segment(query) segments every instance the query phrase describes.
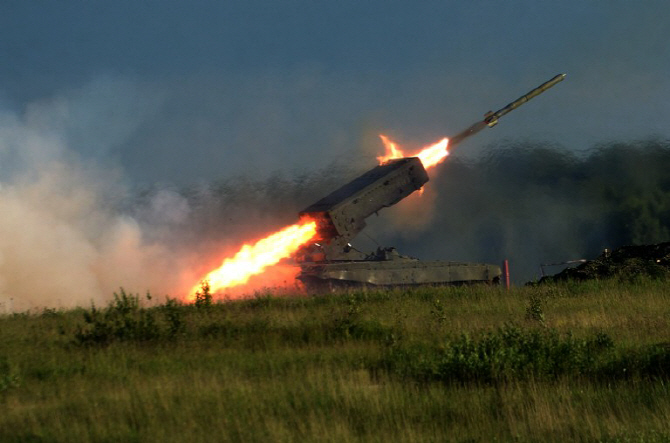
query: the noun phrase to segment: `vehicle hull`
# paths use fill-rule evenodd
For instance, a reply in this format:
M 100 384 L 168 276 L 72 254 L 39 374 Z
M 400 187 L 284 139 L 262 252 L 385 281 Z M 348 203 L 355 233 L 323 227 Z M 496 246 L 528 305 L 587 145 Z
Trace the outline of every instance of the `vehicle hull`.
M 337 262 L 327 263 L 303 263 L 298 279 L 309 287 L 328 286 L 332 287 L 343 286 L 380 286 L 378 287 L 429 285 L 450 285 L 480 283 L 498 283 L 502 274 L 499 266 L 489 264 L 435 261 L 405 260 L 373 261 L 360 261 Z

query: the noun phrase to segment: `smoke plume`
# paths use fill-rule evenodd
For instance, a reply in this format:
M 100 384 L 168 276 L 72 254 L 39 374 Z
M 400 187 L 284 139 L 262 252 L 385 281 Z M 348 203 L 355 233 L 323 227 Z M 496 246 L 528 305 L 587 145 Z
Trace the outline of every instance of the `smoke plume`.
M 150 113 L 156 102 L 139 92 L 131 83 L 102 77 L 80 89 L 67 92 L 51 99 L 29 104 L 21 114 L 5 110 L 0 113 L 0 304 L 4 309 L 17 311 L 38 307 L 64 307 L 105 303 L 120 286 L 139 292 L 150 290 L 163 294 L 178 291 L 189 275 L 180 264 L 189 254 L 174 254 L 168 239 L 184 223 L 189 212 L 187 200 L 180 194 L 166 190 L 156 193 L 144 207 L 129 204 L 134 193 L 110 152 L 132 134 L 145 115 Z
M 198 279 L 235 252 L 246 241 L 252 241 L 295 220 L 300 203 L 315 197 L 343 170 L 335 165 L 326 173 L 286 178 L 277 173 L 264 181 L 235 177 L 179 189 L 165 185 L 139 188 L 133 186 L 114 154 L 146 119 L 150 119 L 160 104 L 160 96 L 153 91 L 142 91 L 133 83 L 103 77 L 85 86 L 27 106 L 22 113 L 0 110 L 0 312 L 19 311 L 42 307 L 67 307 L 105 304 L 120 287 L 135 293 L 149 292 L 161 299 L 165 295 L 182 298 Z M 254 283 L 261 288 L 266 282 L 261 278 Z
M 561 146 L 537 142 L 516 142 L 489 146 L 486 154 L 476 160 L 464 161 L 453 155 L 444 163 L 425 188 L 436 194 L 434 212 L 422 230 L 399 230 L 397 225 L 378 226 L 383 243 L 392 242 L 406 253 L 423 258 L 497 263 L 509 258 L 515 281 L 522 282 L 539 277 L 541 264 L 594 257 L 604 249 L 630 244 L 644 244 L 670 240 L 670 182 L 666 172 L 670 166 L 670 141 L 649 139 L 639 141 L 602 143 L 585 152 L 576 154 Z
M 297 212 L 375 165 L 367 131 L 359 141 L 362 153 L 301 173 L 281 171 L 261 176 L 240 174 L 190 185 L 154 185 L 138 189 L 125 174 L 116 153 L 128 148 L 127 140 L 135 136 L 142 123 L 156 118 L 162 95 L 129 82 L 102 78 L 80 89 L 28 105 L 21 113 L 0 109 L 0 312 L 41 307 L 66 307 L 106 303 L 120 287 L 132 292 L 150 291 L 157 296 L 183 297 L 196 281 L 238 250 L 243 242 L 251 242 L 297 220 Z M 661 138 L 636 141 L 602 143 L 579 155 L 560 145 L 527 141 L 489 145 L 484 155 L 472 159 L 453 154 L 433 172 L 422 196 L 414 196 L 368 219 L 368 228 L 352 243 L 365 252 L 380 246 L 396 246 L 401 253 L 427 259 L 496 263 L 509 258 L 515 281 L 522 282 L 539 277 L 539 264 L 594 256 L 604 249 L 622 245 L 667 241 L 670 236 L 670 142 Z M 254 283 L 258 288 L 272 281 L 261 275 Z
M 424 259 L 496 263 L 509 258 L 514 282 L 519 283 L 539 278 L 540 265 L 596 256 L 604 249 L 630 244 L 656 243 L 670 240 L 670 181 L 666 173 L 670 165 L 670 142 L 666 140 L 648 139 L 638 141 L 602 143 L 585 152 L 575 153 L 559 145 L 540 142 L 508 142 L 488 147 L 485 155 L 473 160 L 450 156 L 445 162 L 429 172 L 431 179 L 425 186 L 423 195 L 415 194 L 367 220 L 368 226 L 353 242 L 354 247 L 366 252 L 372 251 L 378 246 L 396 246 L 400 253 Z M 194 237 L 189 241 L 191 245 L 201 244 L 202 257 L 221 257 L 220 252 L 225 249 L 232 253 L 242 239 L 252 239 L 260 232 L 268 232 L 295 221 L 297 212 L 375 165 L 344 161 L 302 176 L 275 175 L 263 180 L 231 178 L 183 193 L 193 213 Z M 219 263 L 202 260 L 203 270 Z M 561 268 L 547 268 L 549 273 Z

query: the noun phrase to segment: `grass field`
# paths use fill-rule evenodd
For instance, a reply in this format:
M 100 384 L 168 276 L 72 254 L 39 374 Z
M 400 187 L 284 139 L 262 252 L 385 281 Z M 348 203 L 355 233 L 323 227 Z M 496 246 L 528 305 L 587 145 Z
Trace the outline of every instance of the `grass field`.
M 663 280 L 612 280 L 517 288 L 507 292 L 498 287 L 453 287 L 280 297 L 260 294 L 245 301 L 214 303 L 205 298 L 195 306 L 168 300 L 160 304 L 120 291 L 109 307 L 15 314 L 0 316 L 0 441 L 58 442 L 87 441 L 544 441 L 670 442 L 670 283 Z

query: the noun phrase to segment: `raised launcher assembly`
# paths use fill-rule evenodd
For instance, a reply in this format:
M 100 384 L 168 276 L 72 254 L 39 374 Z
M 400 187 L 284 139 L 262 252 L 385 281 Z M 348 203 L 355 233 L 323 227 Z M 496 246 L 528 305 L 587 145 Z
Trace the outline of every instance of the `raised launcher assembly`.
M 295 256 L 302 269 L 297 278 L 310 287 L 356 286 L 361 285 L 380 286 L 462 284 L 479 282 L 494 283 L 500 280 L 501 274 L 500 266 L 488 264 L 435 261 L 423 261 L 398 254 L 394 248 L 379 248 L 375 253 L 365 254 L 354 249 L 350 243 L 356 235 L 364 229 L 366 218 L 384 208 L 392 206 L 423 186 L 430 179 L 419 157 L 408 157 L 388 161 L 372 169 L 300 212 L 301 218 L 310 218 L 317 222 L 318 241 L 302 247 Z M 493 127 L 501 117 L 562 80 L 566 74 L 559 74 L 553 78 L 498 111 L 486 113 L 485 118 L 450 139 L 450 148 L 486 127 Z

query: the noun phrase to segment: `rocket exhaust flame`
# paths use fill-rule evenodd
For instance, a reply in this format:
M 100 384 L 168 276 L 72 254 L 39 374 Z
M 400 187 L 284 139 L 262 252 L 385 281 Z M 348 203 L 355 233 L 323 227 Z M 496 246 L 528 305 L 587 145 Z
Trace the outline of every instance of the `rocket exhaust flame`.
M 408 157 L 418 157 L 421 161 L 425 169 L 432 167 L 442 162 L 449 154 L 447 147 L 449 142 L 449 138 L 444 138 L 433 144 L 425 147 L 418 152 L 409 154 L 398 148 L 397 144 L 384 135 L 379 135 L 385 147 L 386 151 L 385 155 L 377 157 L 381 165 L 382 164 L 393 159 Z
M 195 301 L 196 293 L 202 289 L 203 283 L 207 284 L 212 293 L 216 293 L 226 289 L 247 283 L 250 277 L 261 273 L 270 266 L 276 265 L 280 260 L 293 256 L 301 246 L 314 238 L 317 233 L 317 226 L 314 220 L 306 220 L 285 228 L 258 241 L 252 245 L 246 244 L 240 249 L 234 257 L 225 259 L 220 267 L 209 273 L 196 285 L 189 291 L 188 301 Z M 445 138 L 434 144 L 426 147 L 417 153 L 410 155 L 405 154 L 394 142 L 384 135 L 379 135 L 386 149 L 386 154 L 377 158 L 382 164 L 392 159 L 407 157 L 418 157 L 426 169 L 442 162 L 449 153 L 447 149 L 449 139 Z
M 251 276 L 259 274 L 268 267 L 276 264 L 281 260 L 292 256 L 305 244 L 317 236 L 317 223 L 312 219 L 302 219 L 304 220 L 266 237 L 251 245 L 245 244 L 233 258 L 225 259 L 221 266 L 204 277 L 201 281 L 206 282 L 214 293 L 221 290 L 246 283 Z M 565 74 L 560 74 L 497 111 L 485 114 L 484 119 L 475 123 L 465 130 L 449 139 L 445 138 L 412 154 L 406 153 L 387 137 L 379 135 L 386 149 L 386 154 L 377 158 L 381 165 L 358 178 L 371 179 L 366 175 L 378 168 L 387 168 L 393 164 L 385 165 L 392 159 L 406 158 L 406 162 L 416 162 L 412 157 L 418 157 L 423 167 L 421 181 L 421 185 L 429 180 L 425 170 L 443 162 L 449 154 L 448 147 L 453 148 L 465 139 L 488 127 L 494 127 L 500 118 L 553 86 L 565 78 Z M 334 193 L 338 199 L 349 197 L 351 190 L 347 185 Z M 394 194 L 391 206 L 416 190 L 422 189 L 419 185 L 400 197 Z M 190 291 L 189 298 L 192 302 L 202 284 L 198 284 Z M 359 222 L 358 230 L 365 226 L 365 222 Z M 351 229 L 347 227 L 342 230 L 350 233 Z
M 390 140 L 386 135 L 380 134 L 379 136 L 383 143 L 386 151 L 384 155 L 378 156 L 377 158 L 380 164 L 382 164 L 392 159 L 404 157 L 402 150 L 398 148 L 396 143 Z
M 280 260 L 292 256 L 299 247 L 314 237 L 316 233 L 316 225 L 314 221 L 307 220 L 287 227 L 260 240 L 251 245 L 246 243 L 234 257 L 225 259 L 220 267 L 206 275 L 201 281 L 208 282 L 212 294 L 224 289 L 246 283 L 251 276 L 261 273 L 268 267 L 277 264 Z M 195 293 L 201 289 L 200 283 L 189 292 L 189 301 L 195 300 Z
M 445 138 L 434 144 L 426 147 L 417 153 L 411 154 L 406 154 L 384 135 L 380 136 L 386 148 L 386 155 L 378 157 L 380 164 L 392 159 L 404 157 L 419 157 L 425 169 L 427 169 L 440 163 L 444 160 L 449 153 L 447 149 L 448 144 L 453 148 L 465 139 L 477 133 L 487 127 L 493 127 L 498 123 L 499 119 L 560 82 L 566 77 L 566 74 L 559 74 L 495 112 L 490 111 L 486 113 L 483 120 L 475 123 L 463 131 L 452 137 L 450 144 L 449 139 Z
M 317 232 L 316 222 L 309 220 L 285 228 L 258 241 L 252 245 L 245 244 L 233 258 L 225 259 L 221 266 L 208 274 L 196 285 L 189 291 L 189 301 L 195 301 L 196 293 L 201 290 L 202 282 L 206 282 L 213 293 L 246 283 L 251 276 L 259 274 L 268 267 L 276 264 L 281 260 L 292 256 L 303 245 L 314 238 Z M 386 154 L 377 158 L 381 164 L 393 159 L 408 157 L 419 157 L 425 170 L 440 163 L 448 156 L 448 139 L 445 138 L 412 154 L 407 154 L 385 135 L 379 135 L 386 149 Z

